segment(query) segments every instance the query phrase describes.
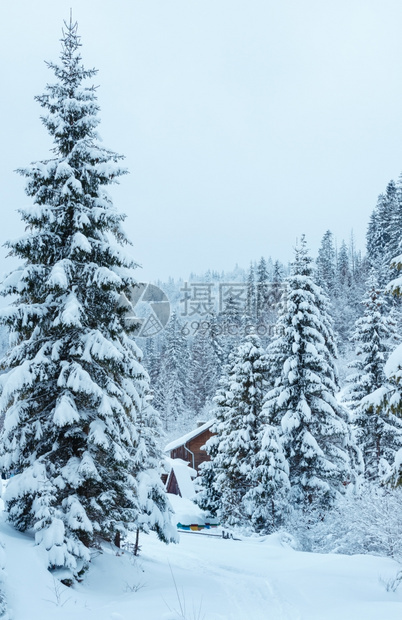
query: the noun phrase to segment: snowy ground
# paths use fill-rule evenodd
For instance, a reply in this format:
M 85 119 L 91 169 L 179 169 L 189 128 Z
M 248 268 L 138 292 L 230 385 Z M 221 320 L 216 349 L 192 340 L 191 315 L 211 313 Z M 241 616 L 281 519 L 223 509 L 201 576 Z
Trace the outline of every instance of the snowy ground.
M 183 533 L 179 544 L 166 546 L 153 536 L 141 536 L 142 554 L 137 560 L 126 553 L 118 557 L 112 547 L 94 559 L 93 564 L 83 583 L 66 589 L 45 570 L 31 538 L 16 532 L 3 523 L 0 534 L 5 544 L 7 564 L 6 593 L 13 620 L 179 620 L 349 620 L 400 620 L 402 616 L 402 585 L 396 593 L 387 592 L 383 582 L 395 575 L 399 567 L 393 560 L 369 556 L 318 555 L 295 551 L 276 535 L 264 538 L 250 538 L 239 541 L 206 536 L 198 533 Z M 184 512 L 190 508 L 186 503 Z

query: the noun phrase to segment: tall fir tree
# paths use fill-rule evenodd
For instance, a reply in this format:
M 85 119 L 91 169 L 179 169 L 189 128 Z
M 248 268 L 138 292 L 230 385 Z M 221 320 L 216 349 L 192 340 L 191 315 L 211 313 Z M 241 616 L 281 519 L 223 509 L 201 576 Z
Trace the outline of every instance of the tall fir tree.
M 351 271 L 349 253 L 348 248 L 345 242 L 346 241 L 342 241 L 337 257 L 336 274 L 336 286 L 338 289 L 338 296 L 340 296 L 340 292 L 347 290 L 351 287 L 352 283 L 352 275 Z M 347 298 L 347 293 L 343 295 Z
M 262 339 L 264 346 L 267 346 L 273 336 L 274 327 L 277 321 L 282 301 L 284 297 L 285 288 L 284 283 L 284 270 L 280 262 L 276 261 L 272 267 L 272 278 L 269 284 L 269 295 L 267 300 L 266 309 L 263 317 L 261 317 L 258 326 L 258 332 Z
M 223 364 L 226 364 L 230 355 L 240 343 L 243 329 L 242 310 L 238 300 L 234 298 L 234 296 L 230 294 L 225 300 L 223 310 L 219 313 L 217 318 L 220 329 L 221 337 L 220 341 L 222 348 L 222 360 Z
M 351 251 L 343 240 L 341 246 L 337 254 L 336 274 L 334 290 L 330 294 L 334 324 L 339 349 L 344 353 L 350 348 L 350 340 L 355 322 L 361 313 L 361 300 L 364 288 L 364 278 L 360 272 L 354 274 L 351 266 L 356 264 L 354 252 L 352 261 L 351 256 Z M 364 264 L 360 266 L 364 269 Z
M 381 387 L 380 387 L 365 398 L 365 408 L 378 415 L 383 412 L 386 425 L 383 430 L 388 431 L 388 441 L 384 447 L 387 451 L 385 457 L 390 464 L 390 470 L 382 472 L 385 478 L 391 483 L 397 486 L 402 486 L 402 392 L 401 388 L 402 374 L 402 344 L 399 344 L 387 359 L 384 368 L 385 379 Z M 396 270 L 398 277 L 390 282 L 386 290 L 398 298 L 402 297 L 402 253 L 392 259 L 391 267 Z M 386 434 L 383 439 L 387 439 Z
M 389 353 L 394 347 L 398 340 L 395 323 L 385 301 L 383 291 L 379 285 L 377 276 L 373 268 L 367 283 L 366 295 L 363 300 L 364 312 L 363 316 L 356 321 L 354 333 L 352 339 L 356 346 L 356 359 L 348 367 L 356 369 L 348 378 L 349 386 L 346 395 L 352 409 L 358 408 L 363 398 L 377 389 L 385 382 L 384 366 Z
M 143 363 L 146 369 L 150 379 L 150 383 L 151 387 L 155 386 L 157 382 L 160 372 L 161 359 L 160 348 L 160 337 L 161 336 L 157 335 L 153 337 L 148 337 L 145 342 L 145 347 L 143 347 L 144 356 Z
M 171 523 L 171 510 L 164 486 L 161 482 L 161 477 L 164 472 L 160 446 L 161 438 L 164 434 L 159 413 L 152 405 L 153 395 L 148 393 L 145 398 L 141 410 L 137 416 L 138 446 L 134 457 L 139 468 L 138 481 L 140 513 L 137 525 L 137 532 L 135 548 L 135 553 L 138 554 L 139 531 L 149 533 L 150 530 L 155 531 L 161 540 L 177 542 L 178 538 Z
M 363 302 L 365 309 L 364 315 L 357 320 L 353 339 L 356 344 L 356 360 L 349 365 L 356 370 L 348 378 L 349 387 L 346 393 L 351 408 L 355 411 L 354 422 L 357 428 L 357 437 L 363 456 L 365 467 L 365 477 L 370 480 L 380 480 L 386 473 L 393 461 L 395 454 L 395 443 L 401 431 L 400 423 L 395 417 L 383 408 L 372 406 L 371 399 L 366 397 L 381 387 L 385 381 L 384 366 L 390 351 L 398 341 L 395 323 L 384 300 L 383 293 L 379 286 L 377 277 L 374 268 L 367 283 L 367 292 Z
M 290 471 L 291 495 L 294 503 L 306 509 L 313 504 L 322 509 L 331 504 L 350 479 L 349 457 L 348 452 L 349 434 L 345 417 L 335 398 L 336 378 L 331 351 L 328 345 L 328 338 L 333 339 L 330 329 L 330 319 L 323 315 L 326 303 L 321 290 L 312 280 L 312 260 L 308 254 L 305 240 L 303 235 L 300 245 L 296 250 L 292 273 L 287 282 L 287 306 L 279 321 L 279 335 L 272 349 L 278 359 L 272 359 L 274 372 L 278 373 L 274 388 L 268 392 L 264 406 L 268 418 L 281 424 L 283 440 Z
M 401 217 L 402 213 L 401 209 L 400 190 L 394 181 L 390 181 L 386 188 L 386 192 L 378 197 L 377 204 L 371 215 L 366 236 L 367 242 L 367 255 L 370 267 L 376 271 L 380 286 L 384 286 L 390 281 L 391 277 L 395 277 L 395 272 L 391 275 L 389 265 L 391 259 L 397 255 L 399 242 L 399 233 L 402 222 Z
M 333 240 L 333 235 L 331 231 L 327 230 L 323 237 L 316 262 L 316 280 L 319 286 L 320 286 L 330 295 L 334 292 L 336 281 L 336 253 Z
M 191 351 L 189 371 L 189 404 L 195 416 L 199 416 L 207 403 L 211 403 L 213 397 L 216 391 L 220 374 L 220 361 L 217 355 L 210 336 L 210 330 L 208 322 L 205 322 L 205 329 L 199 329 L 195 335 L 191 344 Z
M 316 262 L 315 281 L 325 292 L 329 299 L 328 311 L 333 320 L 339 350 L 344 354 L 350 347 L 351 328 L 360 314 L 360 303 L 367 277 L 367 262 L 361 258 L 361 253 L 356 250 L 353 233 L 351 233 L 349 248 L 343 240 L 339 251 L 336 251 L 332 233 L 328 229 L 323 237 Z
M 245 312 L 248 317 L 252 319 L 256 317 L 256 288 L 253 264 L 251 262 L 250 266 L 247 279 L 247 295 L 246 299 Z
M 258 320 L 263 320 L 268 308 L 269 302 L 269 278 L 266 260 L 262 256 L 257 267 L 256 295 L 256 315 Z
M 148 393 L 148 377 L 141 364 L 141 354 L 124 323 L 124 308 L 117 303 L 128 286 L 136 286 L 132 271 L 136 265 L 122 247 L 127 241 L 121 225 L 124 217 L 116 211 L 105 188 L 126 172 L 120 165 L 121 156 L 100 146 L 96 129 L 99 123 L 96 88 L 82 84 L 97 73 L 82 66 L 77 25 L 70 20 L 63 30 L 61 64 L 47 63 L 57 78 L 37 100 L 45 111 L 42 121 L 54 141 L 53 158 L 34 163 L 19 172 L 28 179 L 26 192 L 34 204 L 20 212 L 28 232 L 18 239 L 7 243 L 10 253 L 24 262 L 3 281 L 2 294 L 17 296 L 13 304 L 1 312 L 1 322 L 11 330 L 11 347 L 2 361 L 0 409 L 6 414 L 0 446 L 2 471 L 16 473 L 8 485 L 6 503 L 9 521 L 19 530 L 34 530 L 37 544 L 44 548 L 49 567 L 66 566 L 75 575 L 90 562 L 90 549 L 103 539 L 116 540 L 135 529 L 155 526 L 161 538 L 166 541 L 175 537 L 168 520 L 169 508 L 159 481 L 155 476 L 148 485 L 146 513 L 141 500 L 141 478 L 159 456 L 152 445 L 153 458 L 148 452 L 149 443 L 139 424 Z M 157 512 L 164 517 L 156 523 L 151 516 Z
M 214 356 L 217 361 L 217 363 L 219 370 L 218 374 L 221 375 L 222 366 L 224 362 L 225 355 L 222 342 L 222 328 L 220 324 L 219 319 L 215 312 L 214 312 L 209 315 L 207 323 L 208 333 L 210 343 L 214 352 Z
M 168 432 L 176 423 L 185 424 L 189 422 L 188 394 L 188 344 L 183 332 L 183 326 L 178 317 L 174 310 L 165 329 L 162 345 L 159 376 L 155 385 L 155 406 L 160 412 L 164 428 Z
M 230 526 L 251 525 L 258 531 L 270 530 L 273 526 L 278 524 L 283 505 L 283 497 L 287 484 L 287 468 L 279 439 L 263 414 L 262 409 L 267 361 L 258 336 L 253 334 L 246 337 L 229 359 L 229 363 L 221 379 L 221 383 L 216 396 L 216 421 L 211 430 L 216 434 L 207 441 L 206 449 L 212 460 L 203 469 L 203 490 L 200 500 L 204 507 L 215 510 L 223 523 Z
M 279 261 L 275 261 L 273 268 L 272 280 L 270 284 L 269 291 L 269 302 L 270 308 L 276 311 L 281 301 L 284 290 L 284 286 L 283 282 L 284 278 L 284 271 L 282 266 Z

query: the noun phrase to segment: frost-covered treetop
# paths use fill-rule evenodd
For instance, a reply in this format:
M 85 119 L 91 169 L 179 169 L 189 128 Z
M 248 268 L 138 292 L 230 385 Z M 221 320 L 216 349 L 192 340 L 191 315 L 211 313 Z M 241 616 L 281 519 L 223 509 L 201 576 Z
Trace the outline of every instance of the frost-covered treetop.
M 51 62 L 46 63 L 54 72 L 59 81 L 57 84 L 47 85 L 45 94 L 36 98 L 48 112 L 47 116 L 42 118 L 45 125 L 53 136 L 58 149 L 62 154 L 67 155 L 74 148 L 76 141 L 83 137 L 83 133 L 94 138 L 94 129 L 100 122 L 96 115 L 100 109 L 96 103 L 95 86 L 81 88 L 81 84 L 84 79 L 90 78 L 97 74 L 97 69 L 86 70 L 81 62 L 81 57 L 78 50 L 81 45 L 77 33 L 77 24 L 70 23 L 63 32 L 61 62 L 61 66 Z
M 71 267 L 69 260 L 93 262 L 111 266 L 117 283 L 122 276 L 134 282 L 128 271 L 137 265 L 120 247 L 110 243 L 110 232 L 119 243 L 128 243 L 120 224 L 125 217 L 117 212 L 105 188 L 109 184 L 117 182 L 117 178 L 128 171 L 118 164 L 123 157 L 101 146 L 95 129 L 99 123 L 96 90 L 94 86 L 85 86 L 83 82 L 97 73 L 94 69 L 87 70 L 83 67 L 79 51 L 80 45 L 76 24 L 70 23 L 63 32 L 63 45 L 60 64 L 47 63 L 58 79 L 56 83 L 47 85 L 44 94 L 35 98 L 47 112 L 41 119 L 54 141 L 53 158 L 33 163 L 17 172 L 28 178 L 26 193 L 33 198 L 33 205 L 20 211 L 22 218 L 28 226 L 29 233 L 7 244 L 15 254 L 33 263 L 54 264 L 54 270 L 50 277 L 50 284 L 61 287 L 69 284 Z M 21 281 L 26 280 L 23 273 L 18 286 L 15 276 L 4 293 L 21 293 L 24 289 Z M 111 274 L 105 271 L 96 273 L 97 278 L 106 281 Z

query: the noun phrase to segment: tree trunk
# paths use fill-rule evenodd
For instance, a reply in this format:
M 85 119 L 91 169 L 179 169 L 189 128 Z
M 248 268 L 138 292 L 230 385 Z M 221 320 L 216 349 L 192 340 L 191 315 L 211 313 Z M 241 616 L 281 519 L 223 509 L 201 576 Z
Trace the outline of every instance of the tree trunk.
M 139 544 L 139 538 L 140 530 L 141 529 L 137 528 L 136 533 L 136 538 L 134 548 L 134 555 L 138 557 L 140 549 Z

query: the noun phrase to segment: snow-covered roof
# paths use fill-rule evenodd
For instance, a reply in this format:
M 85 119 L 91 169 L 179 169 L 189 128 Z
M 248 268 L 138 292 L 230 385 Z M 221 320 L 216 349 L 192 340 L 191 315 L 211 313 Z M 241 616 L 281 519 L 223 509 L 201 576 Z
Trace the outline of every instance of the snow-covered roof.
M 188 471 L 189 471 L 192 477 L 196 477 L 198 475 L 197 474 L 196 470 L 192 468 L 188 462 L 182 459 L 178 458 L 176 458 L 164 457 L 164 464 L 167 469 L 168 473 L 172 469 L 174 469 L 181 466 L 186 467 Z
M 189 466 L 188 462 L 181 459 L 167 459 L 171 467 L 171 471 L 174 472 L 179 489 L 181 497 L 189 499 L 193 499 L 195 495 L 195 491 L 194 484 L 192 478 L 196 477 L 197 473 L 193 468 Z
M 212 419 L 183 436 L 173 441 L 166 445 L 164 452 L 168 452 L 176 448 L 185 444 L 202 433 L 210 428 L 215 421 L 215 419 Z

